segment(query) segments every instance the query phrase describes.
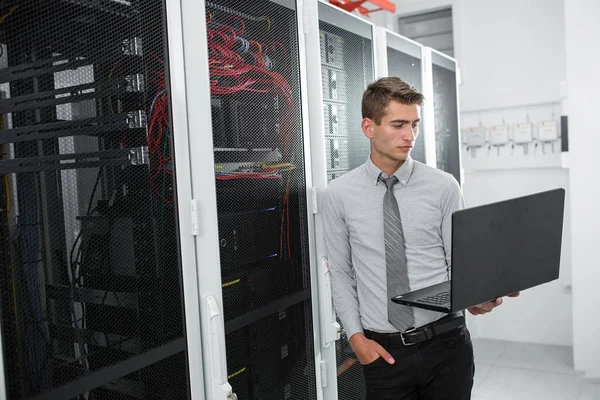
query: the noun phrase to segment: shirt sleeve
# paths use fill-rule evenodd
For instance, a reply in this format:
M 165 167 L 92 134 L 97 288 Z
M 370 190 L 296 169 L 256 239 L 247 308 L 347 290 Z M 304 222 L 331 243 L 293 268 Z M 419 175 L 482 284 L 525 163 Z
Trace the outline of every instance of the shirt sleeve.
M 463 195 L 460 186 L 453 176 L 442 204 L 442 238 L 444 247 L 446 263 L 449 271 L 451 266 L 451 246 L 452 224 L 452 216 L 453 212 L 463 209 L 465 207 Z
M 349 232 L 343 212 L 343 204 L 337 200 L 334 186 L 329 186 L 324 193 L 322 215 L 324 238 L 329 268 L 331 274 L 332 294 L 335 310 L 342 323 L 348 338 L 357 333 L 363 331 L 360 315 L 356 280 L 352 264 Z

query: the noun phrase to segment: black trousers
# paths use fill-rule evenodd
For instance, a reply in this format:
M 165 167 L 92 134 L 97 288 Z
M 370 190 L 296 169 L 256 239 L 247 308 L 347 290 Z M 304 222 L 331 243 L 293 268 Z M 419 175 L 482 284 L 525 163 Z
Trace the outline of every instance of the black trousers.
M 471 390 L 473 385 L 474 367 L 473 350 L 469 332 L 465 325 L 427 341 L 406 347 L 396 342 L 392 343 L 382 340 L 377 341 L 395 358 L 395 364 L 390 365 L 380 357 L 373 362 L 363 366 L 367 389 L 366 400 L 467 400 L 471 398 Z

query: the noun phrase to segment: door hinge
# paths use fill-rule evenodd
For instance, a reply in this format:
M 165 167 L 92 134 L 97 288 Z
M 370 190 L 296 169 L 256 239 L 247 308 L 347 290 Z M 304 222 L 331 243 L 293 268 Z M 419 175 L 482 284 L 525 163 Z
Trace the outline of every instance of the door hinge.
M 320 367 L 321 381 L 321 385 L 322 387 L 326 387 L 328 386 L 327 377 L 327 362 L 325 361 L 320 361 Z
M 191 216 L 191 225 L 192 235 L 196 236 L 199 235 L 200 231 L 199 224 L 199 200 L 193 199 L 192 198 L 190 202 Z
M 318 207 L 317 192 L 317 188 L 313 187 L 312 189 L 311 187 L 312 201 L 312 212 L 313 214 L 317 214 L 318 212 Z

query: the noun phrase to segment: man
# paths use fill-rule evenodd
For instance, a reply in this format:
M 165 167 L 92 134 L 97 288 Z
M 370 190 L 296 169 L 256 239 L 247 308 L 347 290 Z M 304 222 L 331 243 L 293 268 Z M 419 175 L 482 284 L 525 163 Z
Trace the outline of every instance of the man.
M 392 296 L 449 280 L 451 253 L 451 214 L 465 206 L 458 182 L 449 174 L 413 160 L 410 153 L 417 135 L 424 96 L 409 84 L 398 78 L 381 78 L 366 89 L 362 102 L 362 130 L 371 143 L 371 154 L 365 164 L 332 181 L 325 192 L 323 216 L 325 238 L 332 283 L 334 304 L 354 351 L 364 367 L 367 389 L 367 400 L 410 400 L 417 399 L 440 400 L 462 400 L 470 398 L 474 372 L 473 349 L 462 313 L 451 315 L 398 305 L 389 301 Z M 474 307 L 468 310 L 475 315 L 488 313 L 502 302 L 502 298 Z

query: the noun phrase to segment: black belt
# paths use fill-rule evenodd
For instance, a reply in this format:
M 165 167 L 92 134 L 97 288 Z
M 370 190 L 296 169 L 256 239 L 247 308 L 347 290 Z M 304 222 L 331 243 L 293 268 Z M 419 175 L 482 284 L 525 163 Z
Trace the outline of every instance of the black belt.
M 408 346 L 420 343 L 431 339 L 439 335 L 449 332 L 462 326 L 465 324 L 465 318 L 462 313 L 456 313 L 444 317 L 431 323 L 418 328 L 411 328 L 404 332 L 400 333 L 382 333 L 365 330 L 365 336 L 376 341 L 385 347 L 390 345 L 395 346 L 401 345 Z

